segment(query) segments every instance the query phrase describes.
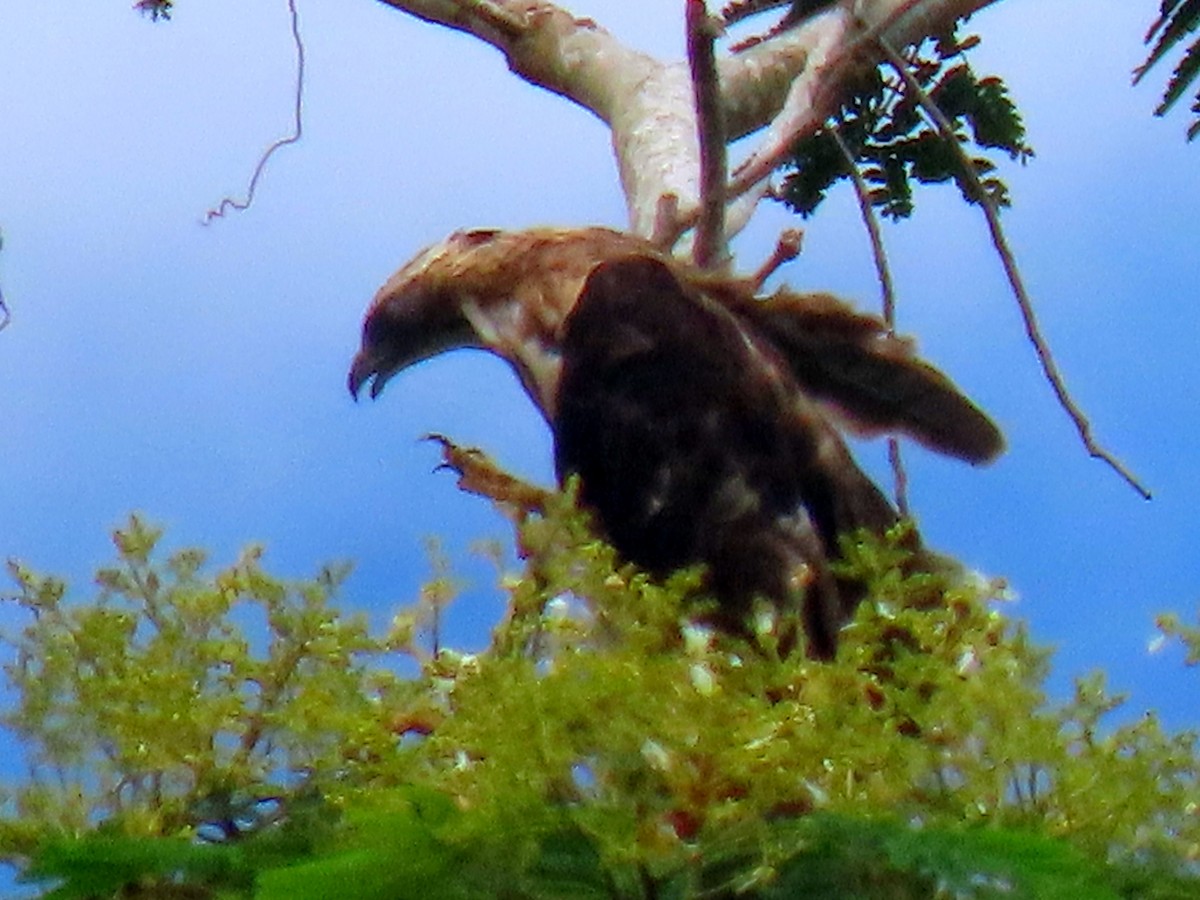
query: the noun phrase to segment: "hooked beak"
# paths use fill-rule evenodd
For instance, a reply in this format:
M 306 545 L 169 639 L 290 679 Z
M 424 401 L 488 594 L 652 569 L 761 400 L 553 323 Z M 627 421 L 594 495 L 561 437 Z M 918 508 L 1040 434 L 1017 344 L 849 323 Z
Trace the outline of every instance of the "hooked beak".
M 396 369 L 385 364 L 378 355 L 365 348 L 355 356 L 348 374 L 347 385 L 351 396 L 357 401 L 364 385 L 369 381 L 371 382 L 369 394 L 372 400 L 378 396 Z

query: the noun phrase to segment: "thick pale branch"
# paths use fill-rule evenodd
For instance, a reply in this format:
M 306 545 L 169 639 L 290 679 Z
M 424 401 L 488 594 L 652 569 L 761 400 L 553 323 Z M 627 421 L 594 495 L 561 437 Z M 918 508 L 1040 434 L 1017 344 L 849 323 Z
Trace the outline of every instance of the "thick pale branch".
M 663 62 L 625 46 L 597 23 L 576 17 L 562 7 L 543 0 L 379 0 L 400 11 L 474 36 L 501 50 L 510 69 L 524 79 L 586 107 L 610 126 L 633 233 L 652 236 L 664 196 L 675 196 L 683 220 L 694 223 L 700 198 L 700 158 L 690 69 L 681 61 Z M 734 193 L 742 195 L 730 208 L 727 229 L 732 235 L 745 223 L 764 189 L 757 186 L 783 157 L 797 136 L 817 129 L 836 105 L 854 63 L 874 64 L 879 58 L 874 38 L 884 33 L 894 45 L 902 45 L 939 31 L 994 0 L 856 0 L 854 20 L 843 4 L 753 46 L 718 60 L 722 111 L 729 140 L 747 136 L 769 125 L 757 149 L 739 171 Z
M 423 20 L 467 33 L 499 49 L 511 70 L 525 80 L 579 104 L 606 122 L 611 121 L 614 96 L 629 71 L 658 63 L 645 55 L 628 48 L 591 19 L 580 19 L 555 4 L 536 0 L 379 0 L 385 4 Z
M 476 0 L 380 0 L 384 3 L 426 21 L 470 33 L 494 45 L 502 40 L 517 37 L 526 27 L 522 12 L 514 8 L 516 4 L 495 3 Z
M 996 0 L 861 0 L 852 4 L 845 1 L 817 15 L 799 26 L 732 58 L 746 68 L 739 72 L 732 64 L 726 73 L 729 104 L 736 108 L 746 91 L 754 91 L 758 74 L 776 54 L 782 51 L 789 60 L 802 51 L 806 53 L 803 69 L 787 84 L 786 93 L 756 148 L 736 170 L 730 194 L 739 195 L 769 176 L 788 157 L 796 140 L 816 132 L 835 111 L 848 82 L 859 66 L 875 66 L 882 58 L 878 42 L 882 38 L 894 46 L 904 46 L 944 30 L 958 20 Z M 743 124 L 731 113 L 730 134 L 738 133 L 734 123 Z

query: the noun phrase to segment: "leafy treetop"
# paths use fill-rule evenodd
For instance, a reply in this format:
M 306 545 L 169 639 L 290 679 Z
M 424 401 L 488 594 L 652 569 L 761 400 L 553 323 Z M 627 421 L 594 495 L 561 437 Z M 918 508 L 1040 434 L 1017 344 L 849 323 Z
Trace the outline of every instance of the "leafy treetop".
M 595 539 L 568 492 L 521 528 L 528 569 L 501 577 L 511 605 L 488 650 L 472 655 L 429 644 L 455 583 L 444 570 L 379 637 L 331 605 L 342 575 L 332 568 L 295 585 L 265 573 L 258 550 L 210 576 L 197 550 L 158 558 L 159 532 L 136 519 L 115 534 L 118 564 L 101 572 L 93 600 L 70 603 L 62 583 L 13 564 L 17 603 L 30 617 L 8 671 L 18 696 L 5 721 L 30 751 L 31 781 L 11 787 L 0 850 L 32 880 L 57 886 L 51 896 L 186 896 L 326 897 L 337 884 L 375 885 L 379 897 L 686 897 L 711 895 L 889 897 L 1194 897 L 1192 861 L 1200 855 L 1200 764 L 1191 734 L 1169 735 L 1150 716 L 1116 728 L 1105 723 L 1122 702 L 1106 692 L 1101 676 L 1082 678 L 1072 702 L 1050 707 L 1041 689 L 1049 657 L 995 607 L 997 586 L 975 578 L 902 574 L 900 540 L 848 542 L 849 564 L 873 584 L 833 663 L 776 657 L 770 616 L 752 641 L 738 641 L 689 624 L 694 571 L 659 585 L 617 562 L 610 547 Z M 1164 627 L 1196 648 L 1193 631 L 1167 620 Z M 414 677 L 397 675 L 404 657 Z

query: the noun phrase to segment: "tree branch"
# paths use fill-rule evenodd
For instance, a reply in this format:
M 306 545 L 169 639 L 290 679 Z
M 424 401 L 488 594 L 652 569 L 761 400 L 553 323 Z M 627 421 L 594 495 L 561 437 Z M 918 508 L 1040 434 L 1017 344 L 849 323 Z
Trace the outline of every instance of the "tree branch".
M 877 217 L 874 213 L 869 188 L 858 169 L 855 156 L 846 145 L 838 127 L 831 127 L 830 132 L 840 151 L 847 166 L 855 191 L 862 219 L 871 243 L 873 257 L 881 290 L 881 302 L 883 317 L 890 333 L 895 334 L 895 290 Z
M 888 335 L 895 337 L 895 290 L 877 217 L 872 206 L 869 187 L 859 171 L 855 156 L 846 144 L 837 126 L 830 130 L 848 168 L 860 209 L 860 214 L 870 239 L 873 257 L 881 290 L 881 307 Z M 899 438 L 893 435 L 887 438 L 888 460 L 893 473 L 894 488 L 893 493 L 899 513 L 906 518 L 910 518 L 910 508 L 908 500 L 908 480 L 903 460 Z
M 630 231 L 648 237 L 654 233 L 662 196 L 674 195 L 687 228 L 695 226 L 699 213 L 701 167 L 694 94 L 689 68 L 680 62 L 663 62 L 627 47 L 592 20 L 579 19 L 547 0 L 379 0 L 398 11 L 475 36 L 502 51 L 511 70 L 527 81 L 563 96 L 592 112 L 611 127 L 614 150 L 627 203 Z M 849 58 L 863 47 L 877 55 L 875 48 L 848 26 L 848 15 L 835 11 L 786 30 L 749 49 L 716 61 L 727 139 L 738 139 L 772 123 L 754 160 L 768 165 L 767 174 L 792 144 L 796 121 L 815 130 L 826 117 L 847 71 L 819 63 L 834 58 Z M 857 0 L 865 19 L 885 22 L 888 35 L 901 43 L 930 33 L 995 0 Z M 737 184 L 737 201 L 727 208 L 725 231 L 734 234 L 748 219 L 765 190 L 760 176 Z M 823 101 L 805 114 L 813 96 Z
M 422 20 L 469 34 L 499 50 L 511 70 L 524 80 L 583 106 L 608 124 L 611 120 L 614 91 L 621 73 L 639 60 L 658 65 L 652 58 L 631 50 L 591 19 L 578 19 L 565 9 L 543 0 L 379 0 L 384 4 Z
M 1022 317 L 1025 329 L 1047 379 L 1060 405 L 1072 420 L 1089 455 L 1106 463 L 1145 499 L 1152 499 L 1151 491 L 1112 454 L 1097 443 L 1093 435 L 1091 423 L 1070 395 L 1047 342 L 1041 332 L 1033 306 L 999 220 L 999 211 L 991 196 L 980 181 L 972 163 L 955 138 L 953 127 L 909 70 L 904 59 L 885 38 L 879 37 L 877 41 L 886 58 L 938 129 L 949 147 L 957 154 L 965 178 L 984 213 L 994 245 L 1000 257 Z
M 428 22 L 472 34 L 490 43 L 497 43 L 497 38 L 508 39 L 519 37 L 525 30 L 528 24 L 515 4 L 498 0 L 379 0 L 386 4 Z
M 714 47 L 717 30 L 707 11 L 705 0 L 686 0 L 686 20 L 688 56 L 695 98 L 700 164 L 700 189 L 699 218 L 692 256 L 697 267 L 704 269 L 719 267 L 727 255 L 725 232 L 726 141 Z
M 794 259 L 799 255 L 803 240 L 803 232 L 799 229 L 786 229 L 781 234 L 772 255 L 761 265 L 749 279 L 749 283 L 752 287 L 754 293 L 760 293 L 767 279 L 782 265 Z
M 2 289 L 0 289 L 0 331 L 4 330 L 11 322 L 11 313 L 3 295 Z M 3 250 L 3 237 L 0 233 L 0 250 Z
M 754 152 L 736 168 L 730 190 L 732 196 L 740 195 L 771 175 L 790 155 L 796 140 L 817 132 L 835 111 L 848 81 L 858 66 L 875 65 L 881 56 L 876 40 L 884 36 L 893 46 L 917 42 L 996 0 L 859 0 L 813 18 L 734 57 L 733 62 L 747 66 L 746 80 L 754 81 L 763 55 L 789 43 L 806 48 L 807 60 L 787 88 L 787 92 Z M 736 99 L 741 79 L 731 73 L 727 94 Z

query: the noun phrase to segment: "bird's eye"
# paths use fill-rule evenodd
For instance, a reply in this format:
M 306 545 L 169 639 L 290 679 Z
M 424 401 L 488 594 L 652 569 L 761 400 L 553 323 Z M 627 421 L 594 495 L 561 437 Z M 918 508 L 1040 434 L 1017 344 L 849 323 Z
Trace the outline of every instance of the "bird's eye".
M 488 243 L 495 239 L 501 233 L 501 229 L 475 229 L 467 231 L 461 232 L 460 235 L 461 240 L 465 245 L 473 247 Z

